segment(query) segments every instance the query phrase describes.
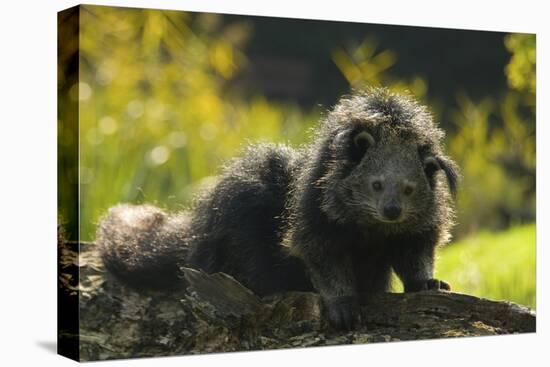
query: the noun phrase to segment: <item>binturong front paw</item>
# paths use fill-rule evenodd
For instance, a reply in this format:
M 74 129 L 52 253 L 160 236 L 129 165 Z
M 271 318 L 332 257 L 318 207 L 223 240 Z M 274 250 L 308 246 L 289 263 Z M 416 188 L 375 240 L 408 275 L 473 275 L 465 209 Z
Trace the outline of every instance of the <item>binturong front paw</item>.
M 361 317 L 359 303 L 356 297 L 352 296 L 340 296 L 338 297 L 330 297 L 324 299 L 325 310 L 330 324 L 334 329 L 347 331 L 357 328 L 361 323 Z
M 405 292 L 416 292 L 426 290 L 443 290 L 450 291 L 451 289 L 450 285 L 446 282 L 442 280 L 434 279 L 428 279 L 424 280 L 420 280 L 411 282 L 405 286 Z

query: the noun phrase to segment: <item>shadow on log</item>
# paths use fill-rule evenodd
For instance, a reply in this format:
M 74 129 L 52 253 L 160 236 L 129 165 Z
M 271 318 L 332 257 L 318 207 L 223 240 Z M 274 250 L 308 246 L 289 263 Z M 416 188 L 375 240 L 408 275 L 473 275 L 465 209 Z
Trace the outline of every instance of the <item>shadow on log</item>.
M 60 302 L 71 302 L 77 299 L 80 308 L 79 323 L 80 336 L 60 329 L 60 344 L 79 345 L 78 354 L 81 361 L 223 352 L 379 342 L 534 332 L 536 328 L 536 317 L 534 311 L 514 303 L 493 301 L 466 295 L 446 292 L 390 293 L 379 294 L 368 299 L 362 309 L 365 322 L 362 328 L 351 332 L 338 332 L 330 330 L 324 322 L 319 296 L 314 293 L 290 292 L 261 299 L 230 276 L 222 273 L 209 275 L 195 269 L 183 268 L 182 289 L 167 293 L 155 292 L 139 293 L 122 285 L 104 271 L 100 259 L 96 256 L 93 243 L 60 243 Z

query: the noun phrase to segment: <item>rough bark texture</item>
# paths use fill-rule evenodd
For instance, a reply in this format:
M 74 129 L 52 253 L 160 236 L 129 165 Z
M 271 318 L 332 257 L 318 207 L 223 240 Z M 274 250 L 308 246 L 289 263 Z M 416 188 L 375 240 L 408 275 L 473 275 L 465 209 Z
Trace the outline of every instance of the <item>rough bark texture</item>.
M 103 271 L 101 260 L 96 256 L 93 243 L 80 243 L 80 256 L 77 256 L 78 245 L 74 243 L 60 243 L 60 303 L 78 296 L 80 311 L 80 336 L 60 331 L 60 343 L 79 344 L 80 360 L 101 360 L 119 358 L 160 356 L 345 344 L 371 343 L 375 342 L 534 332 L 536 327 L 536 314 L 528 308 L 508 302 L 497 302 L 466 295 L 446 292 L 392 293 L 379 294 L 365 301 L 362 311 L 365 324 L 361 329 L 351 332 L 338 332 L 330 330 L 323 320 L 319 296 L 313 293 L 287 293 L 260 299 L 230 276 L 221 273 L 209 275 L 193 269 L 183 268 L 182 288 L 169 293 L 154 292 L 138 293 L 122 285 Z M 76 276 L 79 271 L 80 283 Z

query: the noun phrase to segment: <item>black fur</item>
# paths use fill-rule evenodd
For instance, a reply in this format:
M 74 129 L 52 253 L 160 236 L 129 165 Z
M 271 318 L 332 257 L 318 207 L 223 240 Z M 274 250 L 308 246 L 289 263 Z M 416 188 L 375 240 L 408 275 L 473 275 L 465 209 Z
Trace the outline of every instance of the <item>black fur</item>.
M 330 322 L 337 328 L 352 328 L 359 322 L 358 305 L 360 298 L 387 290 L 392 268 L 402 280 L 406 291 L 429 289 L 450 289 L 447 283 L 432 278 L 435 247 L 448 241 L 453 215 L 449 191 L 455 193 L 458 176 L 456 165 L 442 152 L 443 132 L 434 125 L 427 111 L 411 99 L 380 89 L 373 89 L 341 100 L 321 123 L 311 144 L 298 150 L 282 145 L 259 145 L 249 147 L 244 155 L 231 161 L 225 168 L 215 184 L 197 199 L 188 221 L 181 225 L 176 239 L 172 226 L 169 230 L 170 243 L 163 243 L 162 233 L 166 227 L 158 225 L 135 227 L 120 224 L 123 212 L 113 211 L 99 224 L 98 237 L 107 267 L 129 283 L 133 278 L 158 279 L 146 283 L 156 285 L 173 284 L 174 270 L 179 264 L 195 267 L 210 273 L 223 272 L 230 274 L 259 295 L 291 290 L 305 291 L 314 289 L 320 292 Z M 401 214 L 396 220 L 388 220 L 381 209 L 389 204 Z M 151 256 L 150 245 L 142 244 L 153 236 L 152 244 L 161 248 L 158 258 Z M 448 183 L 443 184 L 441 170 Z M 162 213 L 163 222 L 170 219 Z M 159 268 L 173 269 L 166 273 Z
M 299 155 L 290 148 L 284 146 L 266 145 L 249 147 L 243 158 L 236 159 L 227 166 L 213 189 L 207 190 L 197 202 L 191 226 L 193 235 L 189 237 L 188 243 L 190 250 L 187 260 L 190 266 L 199 268 L 209 273 L 224 272 L 233 276 L 259 295 L 263 295 L 286 290 L 311 290 L 312 286 L 299 259 L 287 253 L 281 245 L 282 241 L 284 220 L 288 217 L 285 204 L 288 200 L 291 182 L 298 168 Z
M 180 284 L 178 263 L 186 257 L 187 249 L 184 236 L 188 233 L 189 217 L 187 213 L 180 213 L 176 215 L 169 215 L 160 209 L 150 205 L 136 205 L 123 204 L 112 207 L 101 221 L 96 234 L 96 241 L 100 248 L 104 264 L 109 273 L 136 288 L 167 289 L 177 288 Z

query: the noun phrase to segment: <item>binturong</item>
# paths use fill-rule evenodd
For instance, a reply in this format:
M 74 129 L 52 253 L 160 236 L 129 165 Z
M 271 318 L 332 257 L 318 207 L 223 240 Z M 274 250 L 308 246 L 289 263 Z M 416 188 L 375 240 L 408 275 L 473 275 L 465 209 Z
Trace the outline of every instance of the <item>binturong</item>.
M 392 93 L 384 89 L 372 89 L 366 92 L 342 99 L 322 123 L 314 141 L 307 149 L 304 165 L 295 181 L 289 206 L 289 219 L 284 241 L 292 253 L 304 262 L 314 286 L 320 293 L 330 321 L 335 327 L 351 329 L 360 321 L 359 300 L 373 293 L 387 291 L 392 268 L 402 281 L 406 292 L 434 289 L 451 290 L 447 283 L 434 278 L 434 253 L 437 246 L 448 242 L 450 229 L 453 223 L 452 197 L 456 190 L 458 174 L 456 165 L 442 152 L 443 131 L 436 127 L 427 109 L 407 97 Z
M 392 269 L 403 283 L 405 292 L 425 290 L 451 290 L 446 282 L 434 278 L 434 260 L 436 248 L 448 242 L 453 221 L 453 201 L 459 175 L 456 165 L 443 151 L 444 132 L 435 125 L 429 111 L 409 97 L 380 88 L 372 88 L 341 99 L 319 124 L 311 143 L 298 149 L 283 145 L 263 144 L 249 146 L 243 155 L 230 161 L 223 169 L 215 184 L 198 196 L 188 214 L 168 214 L 149 207 L 123 205 L 111 210 L 100 223 L 97 237 L 107 269 L 130 285 L 137 283 L 130 280 L 137 277 L 143 288 L 147 285 L 168 289 L 178 282 L 177 271 L 162 272 L 158 269 L 176 269 L 181 265 L 199 268 L 208 273 L 223 272 L 231 275 L 260 296 L 286 291 L 318 291 L 320 295 L 329 324 L 338 329 L 353 329 L 361 324 L 360 303 L 374 293 L 388 291 Z M 137 218 L 134 226 L 127 218 Z M 155 220 L 143 218 L 155 214 Z

